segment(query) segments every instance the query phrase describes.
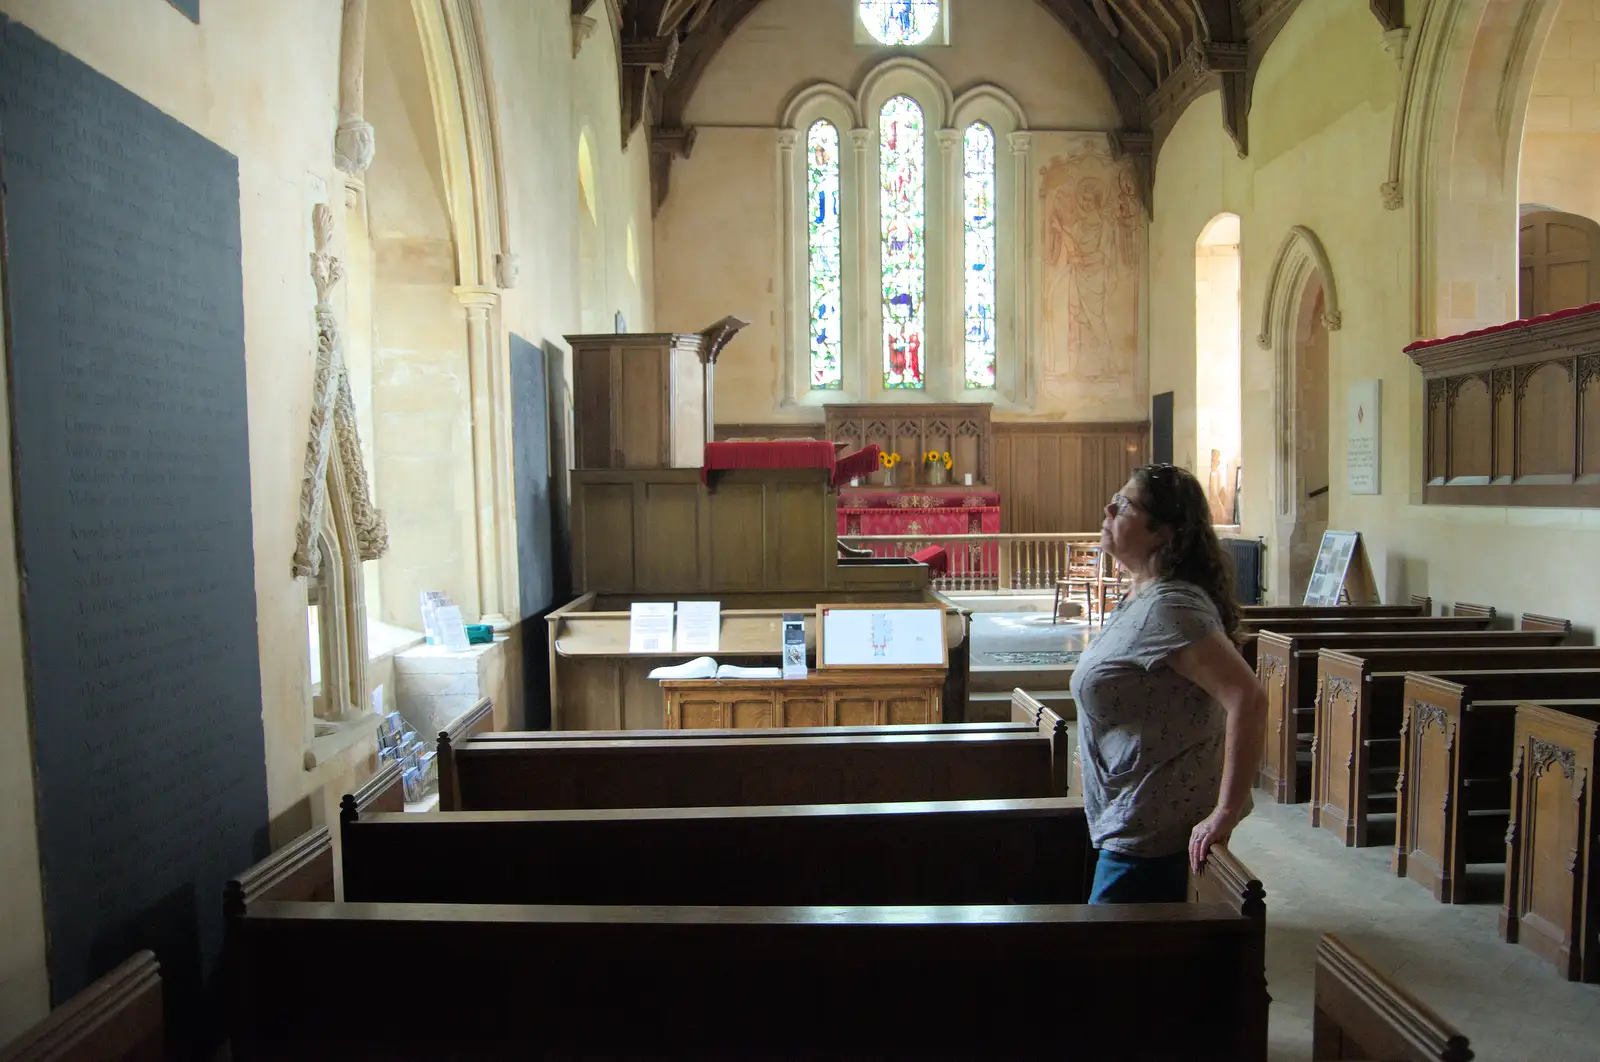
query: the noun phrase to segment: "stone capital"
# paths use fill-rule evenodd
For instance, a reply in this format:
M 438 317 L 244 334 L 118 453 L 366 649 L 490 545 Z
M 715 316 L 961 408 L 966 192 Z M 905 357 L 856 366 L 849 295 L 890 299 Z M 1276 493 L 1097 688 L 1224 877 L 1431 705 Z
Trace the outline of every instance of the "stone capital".
M 1033 133 L 1024 131 L 1009 133 L 1007 140 L 1014 154 L 1025 154 L 1031 151 L 1033 140 Z
M 375 155 L 375 131 L 373 125 L 358 117 L 353 117 L 342 120 L 336 132 L 334 148 L 335 163 L 338 169 L 347 174 L 362 174 L 369 168 Z
M 786 151 L 792 151 L 798 142 L 799 135 L 796 130 L 788 129 L 783 129 L 778 131 L 777 136 L 777 142 L 780 148 Z
M 580 53 L 583 45 L 596 31 L 598 24 L 596 19 L 581 14 L 571 16 L 572 55 L 575 59 Z
M 453 289 L 454 294 L 463 307 L 470 311 L 481 311 L 486 313 L 497 308 L 500 302 L 500 293 L 492 288 L 473 286 L 458 286 Z
M 849 135 L 855 149 L 859 152 L 864 152 L 871 142 L 873 131 L 865 128 L 850 129 Z

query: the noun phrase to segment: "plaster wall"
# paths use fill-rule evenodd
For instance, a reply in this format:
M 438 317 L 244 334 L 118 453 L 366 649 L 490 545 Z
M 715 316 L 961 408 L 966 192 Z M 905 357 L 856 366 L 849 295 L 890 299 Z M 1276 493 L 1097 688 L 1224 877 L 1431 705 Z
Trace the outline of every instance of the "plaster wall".
M 269 808 L 275 844 L 331 817 L 340 794 L 360 784 L 375 763 L 375 742 L 366 739 L 310 771 L 304 767 L 310 695 L 305 586 L 289 575 L 312 394 L 315 294 L 308 271 L 311 206 L 326 197 L 338 210 L 345 179 L 333 166 L 341 29 L 341 5 L 323 0 L 279 0 L 273 3 L 207 2 L 198 27 L 164 0 L 0 0 L 0 10 L 239 157 L 254 556 Z M 498 305 L 495 336 L 512 330 L 558 351 L 576 325 L 576 113 L 580 104 L 593 113 L 607 181 L 602 209 L 619 220 L 619 235 L 606 243 L 608 276 L 616 278 L 612 297 L 639 328 L 651 326 L 651 230 L 647 168 L 641 137 L 625 155 L 618 127 L 615 42 L 604 28 L 574 61 L 566 5 L 483 0 L 482 11 L 498 99 L 512 250 L 520 257 L 520 276 Z M 7 855 L 0 896 L 0 1043 L 40 1017 L 49 1006 L 29 743 L 0 743 L 0 850 Z M 0 526 L 0 722 L 10 734 L 28 733 L 13 523 Z M 502 725 L 520 721 L 520 632 L 514 632 L 502 667 L 487 679 Z M 436 249 L 401 247 L 400 261 L 438 284 L 443 274 Z M 378 153 L 407 150 L 404 130 L 377 126 Z M 9 454 L 0 452 L 0 507 L 10 509 Z M 639 262 L 631 273 L 626 262 L 626 222 L 634 226 Z M 373 8 L 406 7 L 397 0 L 380 0 Z M 506 573 L 515 586 L 515 556 Z
M 793 92 L 818 80 L 853 88 L 870 69 L 888 57 L 909 54 L 935 68 L 958 94 L 975 84 L 994 81 L 1017 98 L 1033 128 L 1107 131 L 1121 124 L 1108 88 L 1085 50 L 1037 0 L 950 0 L 950 44 L 897 49 L 855 43 L 857 0 L 764 0 L 718 52 L 685 112 L 685 124 L 696 126 L 775 126 Z
M 959 200 L 942 167 L 928 177 L 928 285 L 925 333 L 926 392 L 879 392 L 880 322 L 876 301 L 877 246 L 875 113 L 862 119 L 873 136 L 863 150 L 851 143 L 849 123 L 839 127 L 845 170 L 845 395 L 818 392 L 787 397 L 786 347 L 803 361 L 803 307 L 804 276 L 791 277 L 785 262 L 791 237 L 804 241 L 804 224 L 790 225 L 779 133 L 788 104 L 823 82 L 853 96 L 887 58 L 907 57 L 926 65 L 956 99 L 979 85 L 994 85 L 1019 105 L 1030 135 L 1014 142 L 997 114 L 964 108 L 952 128 L 981 117 L 997 128 L 1000 292 L 997 302 L 1001 391 L 980 393 L 996 403 L 996 419 L 1111 421 L 1146 417 L 1147 391 L 1141 343 L 1147 233 L 1132 190 L 1098 131 L 1120 124 L 1108 91 L 1080 44 L 1035 0 L 951 0 L 951 43 L 895 50 L 856 43 L 853 0 L 766 0 L 736 30 L 711 62 L 683 118 L 699 132 L 693 156 L 673 163 L 672 187 L 656 226 L 656 297 L 662 328 L 695 331 L 731 312 L 751 322 L 718 359 L 716 418 L 723 422 L 816 422 L 821 401 L 978 400 L 960 387 L 949 342 L 960 288 L 949 256 L 959 254 L 960 238 L 951 239 L 942 204 Z M 919 92 L 920 74 L 894 81 L 896 91 Z M 1029 298 L 1018 299 L 1019 261 L 1026 263 Z M 801 325 L 785 319 L 789 299 L 801 305 Z M 796 163 L 791 179 L 804 199 L 804 167 Z M 841 123 L 844 112 L 826 109 L 817 113 Z M 935 118 L 927 129 L 930 145 L 940 131 Z M 794 155 L 805 156 L 803 128 Z M 856 161 L 868 171 L 851 181 Z
M 1536 67 L 1523 138 L 1518 197 L 1521 203 L 1535 203 L 1595 219 L 1600 217 L 1600 189 L 1593 176 L 1600 167 L 1600 4 L 1593 0 L 1562 0 L 1553 30 L 1545 42 Z
M 1413 239 L 1408 210 L 1385 210 L 1377 186 L 1386 170 L 1399 73 L 1366 6 L 1340 0 L 1305 0 L 1267 53 L 1254 89 L 1250 157 L 1238 161 L 1221 126 L 1217 95 L 1200 100 L 1183 116 L 1157 163 L 1156 216 L 1152 225 L 1152 304 L 1192 307 L 1194 240 L 1207 220 L 1222 209 L 1241 214 L 1245 344 L 1243 533 L 1266 537 L 1273 555 L 1282 555 L 1289 529 L 1282 525 L 1272 459 L 1278 441 L 1272 391 L 1278 351 L 1263 349 L 1253 337 L 1260 330 L 1268 273 L 1290 225 L 1313 229 L 1328 253 L 1338 293 L 1342 327 L 1329 333 L 1329 526 L 1362 531 L 1384 601 L 1404 600 L 1409 593 L 1430 594 L 1440 603 L 1464 600 L 1495 605 L 1503 614 L 1530 611 L 1571 617 L 1580 627 L 1600 627 L 1600 577 L 1580 561 L 1600 545 L 1600 511 L 1424 506 L 1420 501 L 1420 375 L 1402 351 L 1413 340 Z M 1344 473 L 1345 397 L 1350 382 L 1375 377 L 1383 382 L 1381 495 L 1351 496 Z M 1151 315 L 1151 389 L 1176 391 L 1177 438 L 1193 437 L 1194 321 L 1179 314 Z M 1447 242 L 1437 275 L 1469 275 L 1477 260 Z M 1427 332 L 1442 333 L 1458 307 L 1443 290 Z M 1269 597 L 1297 602 L 1305 590 L 1269 573 Z M 1515 240 L 1512 214 L 1496 230 Z M 1495 179 L 1486 160 L 1482 184 Z

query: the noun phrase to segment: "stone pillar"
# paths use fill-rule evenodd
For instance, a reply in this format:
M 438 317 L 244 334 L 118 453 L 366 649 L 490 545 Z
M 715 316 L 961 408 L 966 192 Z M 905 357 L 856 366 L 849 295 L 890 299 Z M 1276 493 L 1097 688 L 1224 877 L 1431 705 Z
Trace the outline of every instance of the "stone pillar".
M 496 290 L 480 287 L 459 287 L 453 290 L 466 312 L 474 482 L 474 501 L 480 622 L 491 624 L 498 631 L 508 630 L 511 624 L 507 610 L 515 611 L 514 592 L 507 576 L 507 562 L 511 555 L 508 506 L 511 500 L 503 472 L 509 461 L 509 449 L 503 430 L 506 417 L 502 379 L 504 368 L 495 316 L 501 298 Z
M 375 136 L 373 127 L 364 120 L 364 66 L 368 0 L 344 0 L 340 63 L 339 125 L 335 137 L 334 154 L 337 168 L 350 175 L 359 176 L 370 166 L 375 153 Z
M 1028 132 L 1013 132 L 1008 137 L 1012 158 L 1014 208 L 1010 213 L 1015 226 L 1012 241 L 1011 281 L 1014 294 L 1015 330 L 1015 364 L 1011 398 L 1020 403 L 1031 404 L 1035 396 L 1035 378 L 1031 338 L 1033 319 L 1031 258 L 1034 234 L 1031 187 L 1031 153 L 1033 134 Z
M 935 259 L 930 245 L 928 261 L 930 267 L 938 263 L 937 277 L 945 306 L 940 325 L 946 335 L 940 345 L 947 350 L 939 378 L 930 378 L 925 371 L 925 392 L 946 401 L 959 401 L 962 396 L 965 376 L 965 242 L 964 133 L 947 127 L 936 132 L 940 153 L 944 224 L 939 256 Z M 929 303 L 935 278 L 930 269 L 924 303 Z M 925 331 L 932 322 L 925 322 Z
M 878 247 L 878 230 L 868 224 L 868 218 L 876 215 L 868 205 L 877 201 L 878 175 L 869 171 L 867 166 L 868 150 L 875 137 L 875 131 L 867 127 L 850 130 L 856 176 L 854 184 L 857 191 L 856 227 L 857 247 L 855 258 L 858 264 L 857 289 L 859 306 L 854 316 L 855 341 L 847 334 L 844 348 L 847 359 L 851 349 L 859 352 L 854 368 L 857 384 L 853 387 L 846 383 L 845 390 L 857 394 L 857 401 L 869 401 L 881 390 L 883 358 L 883 342 L 881 331 L 869 327 L 881 311 L 882 293 Z
M 808 268 L 797 269 L 801 256 L 796 244 L 797 231 L 803 217 L 805 192 L 797 186 L 795 151 L 799 136 L 796 130 L 784 129 L 777 132 L 781 203 L 780 215 L 784 220 L 781 238 L 783 274 L 787 281 L 786 296 L 782 300 L 784 308 L 784 330 L 782 346 L 784 357 L 781 391 L 784 405 L 792 405 L 805 390 L 805 376 L 799 364 L 807 357 L 797 339 L 800 329 L 798 317 L 802 303 L 809 308 Z M 714 439 L 708 423 L 707 442 Z M 804 371 L 810 372 L 808 362 Z

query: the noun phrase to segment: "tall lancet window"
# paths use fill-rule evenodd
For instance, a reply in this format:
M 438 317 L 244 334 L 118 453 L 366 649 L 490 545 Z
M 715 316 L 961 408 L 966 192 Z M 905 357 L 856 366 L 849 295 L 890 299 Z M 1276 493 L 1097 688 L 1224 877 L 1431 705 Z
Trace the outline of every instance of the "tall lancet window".
M 916 390 L 923 387 L 924 299 L 926 280 L 925 181 L 925 136 L 923 111 L 913 99 L 898 95 L 887 102 L 880 112 L 880 176 L 881 266 L 883 283 L 884 387 Z
M 964 140 L 964 295 L 965 315 L 964 382 L 966 388 L 994 389 L 996 378 L 996 290 L 997 232 L 995 212 L 996 181 L 995 134 L 987 124 L 979 122 L 968 126 Z
M 841 185 L 838 129 L 831 123 L 821 119 L 810 127 L 807 146 L 808 239 L 811 389 L 842 390 L 842 246 L 840 200 Z

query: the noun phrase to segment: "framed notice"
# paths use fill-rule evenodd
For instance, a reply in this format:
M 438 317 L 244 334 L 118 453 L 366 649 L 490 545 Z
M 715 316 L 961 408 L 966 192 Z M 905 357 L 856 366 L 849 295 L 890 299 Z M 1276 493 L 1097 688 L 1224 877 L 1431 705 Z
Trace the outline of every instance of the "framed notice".
M 1375 495 L 1381 492 L 1380 462 L 1381 450 L 1381 379 L 1360 380 L 1350 385 L 1347 401 L 1347 486 L 1351 495 Z
M 1340 604 L 1378 604 L 1375 584 L 1359 532 L 1329 530 L 1324 534 L 1303 602 L 1307 606 L 1332 606 Z
M 948 660 L 944 629 L 944 607 L 936 603 L 922 604 L 870 605 L 819 605 L 817 609 L 817 665 L 819 669 L 871 667 L 906 668 L 946 667 Z

